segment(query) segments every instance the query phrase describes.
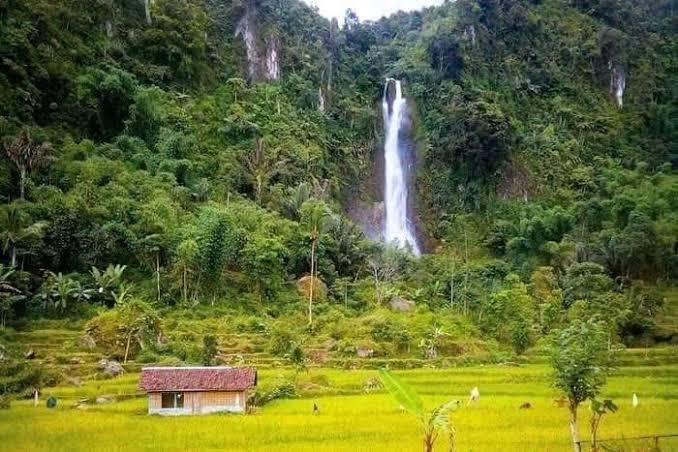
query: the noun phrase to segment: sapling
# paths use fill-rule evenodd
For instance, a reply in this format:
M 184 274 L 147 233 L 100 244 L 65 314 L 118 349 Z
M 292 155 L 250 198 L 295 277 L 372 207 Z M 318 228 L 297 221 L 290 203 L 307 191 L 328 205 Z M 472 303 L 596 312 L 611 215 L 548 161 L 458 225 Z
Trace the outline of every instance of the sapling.
M 590 407 L 592 415 L 591 420 L 591 428 L 592 448 L 593 452 L 598 451 L 597 438 L 597 434 L 603 415 L 607 413 L 614 413 L 619 409 L 612 400 L 606 399 L 602 401 L 595 399 L 590 399 Z
M 610 356 L 607 345 L 607 339 L 605 326 L 594 319 L 586 321 L 575 320 L 569 327 L 555 333 L 552 342 L 550 350 L 550 359 L 553 370 L 553 385 L 564 393 L 570 415 L 570 430 L 575 452 L 580 452 L 580 446 L 577 422 L 577 409 L 582 402 L 595 399 L 606 380 L 607 372 L 610 366 Z

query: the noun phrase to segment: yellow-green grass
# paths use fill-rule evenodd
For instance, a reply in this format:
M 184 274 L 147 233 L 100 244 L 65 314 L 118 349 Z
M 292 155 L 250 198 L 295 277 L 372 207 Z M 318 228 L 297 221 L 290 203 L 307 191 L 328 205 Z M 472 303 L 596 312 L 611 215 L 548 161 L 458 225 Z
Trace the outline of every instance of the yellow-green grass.
M 381 391 L 366 393 L 362 390 L 365 381 L 376 376 L 376 372 L 365 370 L 348 371 L 324 369 L 314 369 L 299 375 L 299 385 L 304 389 L 301 398 L 274 402 L 252 415 L 216 415 L 197 417 L 166 418 L 146 415 L 146 401 L 143 396 L 107 404 L 87 406 L 86 410 L 70 408 L 78 397 L 135 393 L 138 375 L 131 374 L 112 380 L 89 382 L 81 387 L 62 387 L 44 390 L 40 407 L 33 407 L 29 401 L 15 402 L 10 410 L 0 410 L 0 450 L 179 450 L 317 451 L 417 451 L 421 446 L 416 423 L 407 413 L 401 412 L 388 395 Z M 537 365 L 520 367 L 493 366 L 446 369 L 422 369 L 397 372 L 422 395 L 428 407 L 450 399 L 465 399 L 472 386 L 479 386 L 482 398 L 477 405 L 463 408 L 453 414 L 459 451 L 570 451 L 566 409 L 555 407 L 552 400 L 558 393 L 548 386 L 548 367 Z M 620 406 L 620 411 L 603 419 L 600 437 L 627 437 L 678 432 L 678 364 L 664 366 L 621 368 L 610 378 L 603 395 L 615 399 Z M 273 387 L 281 378 L 294 376 L 293 370 L 266 370 L 259 373 L 262 387 Z M 580 428 L 583 439 L 588 437 L 588 408 L 582 407 Z M 50 410 L 44 407 L 44 397 L 55 395 L 60 400 L 57 409 Z M 663 450 L 678 450 L 678 441 L 662 441 Z M 636 409 L 630 405 L 633 392 L 639 395 L 640 404 Z M 442 437 L 436 450 L 447 450 L 447 439 Z M 534 408 L 520 411 L 519 405 L 529 401 Z M 313 402 L 320 406 L 320 414 L 312 414 Z

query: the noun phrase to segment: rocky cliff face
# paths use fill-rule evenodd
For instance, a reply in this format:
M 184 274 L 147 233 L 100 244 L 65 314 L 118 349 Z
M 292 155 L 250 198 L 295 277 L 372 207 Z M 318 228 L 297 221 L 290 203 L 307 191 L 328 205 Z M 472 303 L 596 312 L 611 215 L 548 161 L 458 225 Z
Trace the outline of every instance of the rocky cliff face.
M 236 28 L 236 36 L 242 38 L 245 45 L 246 51 L 248 71 L 248 77 L 252 80 L 256 81 L 261 80 L 267 80 L 272 81 L 280 79 L 281 75 L 280 62 L 280 41 L 278 37 L 270 33 L 262 39 L 261 32 L 261 27 L 259 24 L 257 14 L 257 5 L 255 0 L 249 0 L 246 5 L 245 11 Z M 261 48 L 263 42 L 264 47 L 263 52 Z M 262 53 L 264 56 L 263 60 L 261 57 Z

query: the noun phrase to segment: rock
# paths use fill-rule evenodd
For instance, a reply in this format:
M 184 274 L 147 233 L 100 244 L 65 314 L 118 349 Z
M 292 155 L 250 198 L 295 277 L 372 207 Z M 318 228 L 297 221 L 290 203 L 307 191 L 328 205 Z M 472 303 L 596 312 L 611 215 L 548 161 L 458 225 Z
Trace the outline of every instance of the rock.
M 97 345 L 95 339 L 91 336 L 87 334 L 81 336 L 78 341 L 78 346 L 83 349 L 88 350 L 92 350 L 97 347 L 95 346 Z
M 31 349 L 24 353 L 25 360 L 26 359 L 34 359 L 36 355 L 34 350 L 32 349 Z
M 82 378 L 76 377 L 67 377 L 66 380 L 70 385 L 75 386 L 82 386 L 83 382 Z
M 106 404 L 111 403 L 113 402 L 113 398 L 110 396 L 98 396 L 96 399 L 96 404 Z
M 98 368 L 103 371 L 104 374 L 110 377 L 115 377 L 120 375 L 124 372 L 124 368 L 117 361 L 113 360 L 101 359 L 98 364 Z
M 374 354 L 374 350 L 370 348 L 364 347 L 358 347 L 356 350 L 356 355 L 361 358 L 369 358 L 373 356 Z
M 77 357 L 73 357 L 71 358 L 70 358 L 69 362 L 74 365 L 79 365 L 84 364 L 85 361 L 81 358 Z
M 391 299 L 390 306 L 393 311 L 402 312 L 408 312 L 415 308 L 415 304 L 413 301 L 397 296 L 396 296 Z

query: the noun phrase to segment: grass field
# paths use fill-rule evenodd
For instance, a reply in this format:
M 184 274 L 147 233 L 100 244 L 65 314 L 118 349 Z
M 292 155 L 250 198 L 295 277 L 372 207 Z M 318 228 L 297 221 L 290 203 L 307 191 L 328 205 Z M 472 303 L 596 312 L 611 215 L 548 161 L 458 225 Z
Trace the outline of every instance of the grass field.
M 135 392 L 138 375 L 129 374 L 114 380 L 92 381 L 81 387 L 62 387 L 45 390 L 39 407 L 33 407 L 29 401 L 14 402 L 10 410 L 0 410 L 0 449 L 16 451 L 47 450 L 176 450 L 327 451 L 420 451 L 417 425 L 409 415 L 400 411 L 389 396 L 381 391 L 366 393 L 362 389 L 366 380 L 376 376 L 376 372 L 367 370 L 345 371 L 325 369 L 313 369 L 299 376 L 299 386 L 304 388 L 299 399 L 277 401 L 260 409 L 253 415 L 215 415 L 199 417 L 164 418 L 146 415 L 146 399 L 140 396 L 107 404 L 92 405 L 83 410 L 71 408 L 78 397 L 131 394 Z M 477 385 L 482 393 L 478 405 L 462 408 L 453 415 L 459 451 L 551 451 L 570 450 L 566 410 L 554 407 L 552 399 L 558 394 L 548 386 L 547 368 L 539 364 L 520 367 L 475 367 L 440 370 L 426 369 L 397 372 L 421 394 L 428 406 L 453 398 L 465 399 L 470 389 Z M 618 369 L 610 379 L 604 393 L 619 403 L 620 411 L 604 419 L 599 436 L 603 438 L 678 433 L 678 364 L 648 367 L 638 366 Z M 282 378 L 294 374 L 289 370 L 267 370 L 260 372 L 261 387 L 272 387 Z M 580 414 L 582 439 L 588 438 L 588 410 L 585 406 Z M 60 399 L 57 409 L 48 410 L 43 401 L 50 394 Z M 662 440 L 662 450 L 678 450 L 677 440 Z M 641 397 L 638 408 L 631 407 L 631 396 L 635 392 Z M 519 410 L 522 402 L 531 402 L 532 410 Z M 447 450 L 446 439 L 442 438 L 436 450 Z M 320 414 L 312 415 L 314 401 L 320 408 Z

